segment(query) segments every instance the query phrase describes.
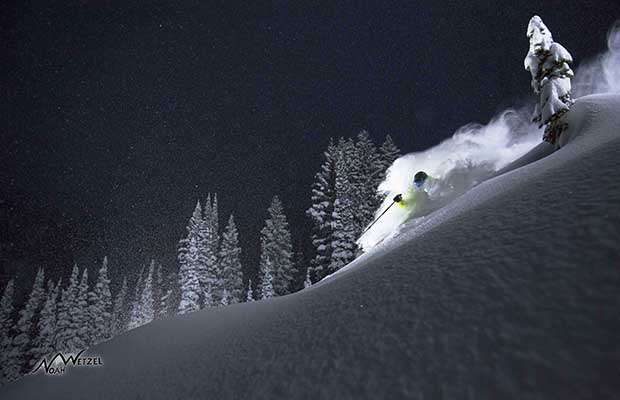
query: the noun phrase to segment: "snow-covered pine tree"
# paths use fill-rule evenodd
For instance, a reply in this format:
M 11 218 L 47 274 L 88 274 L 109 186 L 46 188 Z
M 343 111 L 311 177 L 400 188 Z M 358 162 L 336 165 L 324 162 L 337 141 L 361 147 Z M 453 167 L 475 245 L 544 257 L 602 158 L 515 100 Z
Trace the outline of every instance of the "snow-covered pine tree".
M 11 359 L 13 363 L 8 369 L 8 379 L 11 381 L 17 379 L 21 374 L 29 372 L 30 360 L 31 353 L 28 351 L 32 345 L 34 331 L 36 336 L 36 328 L 38 313 L 45 298 L 44 277 L 43 269 L 39 269 L 36 276 L 31 293 L 24 307 L 20 312 L 16 328 L 16 335 L 13 340 L 13 346 L 12 350 L 13 356 Z
M 341 138 L 338 145 L 338 153 L 336 165 L 336 200 L 334 204 L 333 219 L 333 239 L 331 244 L 332 250 L 331 258 L 327 273 L 333 273 L 347 264 L 354 259 L 356 251 L 356 226 L 354 218 L 354 213 L 358 211 L 353 209 L 353 201 L 351 196 L 354 192 L 350 179 L 351 175 L 351 161 L 355 156 L 355 145 L 351 139 L 346 140 Z
M 220 302 L 224 285 L 222 274 L 218 261 L 219 243 L 219 213 L 216 193 L 213 197 L 209 193 L 205 207 L 203 223 L 199 231 L 199 235 L 201 244 L 200 249 L 200 262 L 202 266 L 201 278 L 202 302 L 203 307 L 217 306 Z
M 2 297 L 0 301 L 0 362 L 2 367 L 0 369 L 0 386 L 1 386 L 9 382 L 10 374 L 7 374 L 9 370 L 15 368 L 16 364 L 10 357 L 13 357 L 12 346 L 12 334 L 11 330 L 13 326 L 13 321 L 12 317 L 14 306 L 14 279 L 11 279 L 4 289 Z
M 282 203 L 277 196 L 274 196 L 268 210 L 269 216 L 265 221 L 265 225 L 261 231 L 261 240 L 260 271 L 264 271 L 268 260 L 270 265 L 273 280 L 272 284 L 275 295 L 284 295 L 290 293 L 292 281 L 295 274 L 291 236 Z
M 222 293 L 222 297 L 220 301 L 220 305 L 222 306 L 226 306 L 230 304 L 231 304 L 231 300 L 230 295 L 227 289 L 225 288 L 224 288 Z
M 310 268 L 307 268 L 306 277 L 304 281 L 304 288 L 307 288 L 313 285 L 312 284 L 310 273 Z
M 74 329 L 77 334 L 70 343 L 70 351 L 78 351 L 87 347 L 92 344 L 92 338 L 91 336 L 89 308 L 88 300 L 89 295 L 88 271 L 86 267 L 83 271 L 78 290 L 77 300 L 74 304 L 74 308 L 72 314 L 72 322 Z
M 140 301 L 142 305 L 141 309 L 142 313 L 140 317 L 140 326 L 150 322 L 154 319 L 155 313 L 154 307 L 153 288 L 153 278 L 155 265 L 155 261 L 151 260 L 147 275 L 144 282 L 144 286 L 141 294 Z
M 135 287 L 133 296 L 128 325 L 128 330 L 134 329 L 140 326 L 142 318 L 143 313 L 141 297 L 143 288 L 144 287 L 143 283 L 144 267 L 142 267 Z
M 170 281 L 164 278 L 163 268 L 161 264 L 158 264 L 157 271 L 155 275 L 153 289 L 153 294 L 155 314 L 155 319 L 162 319 L 168 316 L 169 311 L 168 306 L 168 300 L 172 293 L 172 289 L 170 287 Z
M 77 300 L 79 281 L 79 270 L 77 264 L 74 264 L 69 280 L 67 288 L 62 291 L 60 301 L 58 305 L 58 314 L 57 331 L 55 343 L 55 350 L 62 352 L 68 352 L 70 349 L 70 343 L 78 333 L 74 330 L 75 326 L 73 323 L 73 315 L 72 313 L 75 308 L 75 304 Z
M 155 319 L 160 319 L 161 311 L 161 299 L 165 294 L 165 285 L 163 277 L 162 267 L 161 263 L 158 263 L 155 269 L 153 280 L 154 318 Z
M 345 143 L 341 142 L 341 162 L 347 164 L 349 185 L 352 189 L 350 198 L 351 206 L 355 212 L 352 213 L 354 224 L 354 234 L 355 238 L 359 237 L 367 225 L 372 221 L 375 212 L 380 204 L 380 200 L 377 194 L 377 189 L 383 178 L 383 165 L 379 154 L 367 131 L 363 130 L 357 136 L 354 151 Z
M 272 271 L 273 269 L 271 261 L 268 256 L 262 264 L 261 269 L 261 299 L 265 299 L 270 298 L 274 296 L 273 277 Z
M 203 241 L 200 237 L 199 231 L 203 225 L 202 210 L 199 200 L 187 225 L 187 236 L 180 241 L 178 251 L 179 271 L 178 275 L 180 295 L 180 299 L 178 311 L 181 314 L 198 310 L 200 306 L 202 294 L 201 284 L 205 279 L 206 274 L 204 262 L 201 262 Z
M 293 279 L 293 283 L 291 286 L 291 292 L 295 292 L 300 290 L 304 288 L 304 280 L 306 276 L 309 269 L 305 260 L 303 252 L 302 253 L 303 243 L 299 240 L 295 248 L 297 249 L 294 253 L 294 265 L 295 273 Z
M 219 240 L 220 242 L 219 233 L 219 214 L 217 192 L 213 196 L 213 200 L 211 204 L 210 215 L 209 221 L 212 234 L 209 238 L 210 242 L 209 244 L 211 249 L 213 249 L 213 253 L 217 263 L 217 257 L 219 246 Z
M 392 139 L 391 135 L 387 134 L 383 143 L 379 149 L 380 161 L 382 172 L 381 177 L 381 181 L 385 180 L 387 176 L 387 170 L 394 162 L 397 159 L 401 156 L 401 152 Z
M 165 303 L 166 316 L 174 315 L 178 313 L 179 305 L 180 291 L 178 283 L 178 277 L 175 272 L 171 272 L 168 276 L 167 280 L 168 294 L 164 301 L 163 299 L 161 300 L 166 302 Z
M 55 286 L 51 278 L 48 283 L 47 295 L 42 309 L 41 310 L 37 326 L 37 335 L 33 341 L 32 347 L 30 348 L 31 360 L 29 367 L 31 369 L 41 360 L 55 351 L 55 336 L 57 332 L 57 317 L 58 295 L 60 291 L 61 280 Z
M 252 286 L 252 281 L 253 280 L 249 279 L 247 290 L 245 298 L 245 302 L 251 302 L 255 301 Z
M 554 42 L 551 33 L 539 16 L 535 15 L 530 19 L 527 30 L 527 36 L 529 40 L 529 50 L 524 61 L 525 69 L 531 73 L 531 86 L 535 94 L 539 95 L 539 100 L 536 105 L 533 121 L 539 123 L 541 127 L 546 124 L 545 133 L 543 139 L 555 145 L 558 136 L 567 128 L 566 123 L 560 122 L 560 117 L 569 110 L 573 103 L 571 95 L 571 79 L 574 75 L 569 65 L 573 61 L 571 55 L 561 44 Z
M 110 280 L 108 277 L 108 262 L 107 257 L 104 257 L 101 267 L 98 272 L 98 277 L 94 288 L 89 294 L 89 313 L 90 337 L 93 344 L 99 343 L 112 337 L 112 298 L 110 290 Z
M 128 289 L 126 276 L 125 278 L 124 276 L 122 285 L 115 297 L 112 316 L 112 322 L 113 336 L 119 335 L 127 330 L 128 317 L 127 306 L 128 306 L 127 297 Z
M 244 289 L 242 279 L 241 250 L 239 244 L 238 233 L 232 213 L 229 218 L 228 223 L 223 234 L 220 248 L 219 259 L 220 270 L 224 281 L 224 288 L 229 296 L 229 302 L 234 303 L 241 302 L 244 295 Z
M 327 275 L 332 253 L 333 229 L 333 214 L 336 197 L 336 171 L 337 147 L 332 139 L 329 144 L 327 149 L 323 154 L 324 160 L 320 170 L 315 176 L 315 180 L 312 186 L 312 197 L 311 195 L 312 206 L 305 212 L 311 219 L 313 224 L 312 239 L 312 243 L 315 249 L 315 255 L 311 262 L 311 266 L 315 279 L 319 280 Z

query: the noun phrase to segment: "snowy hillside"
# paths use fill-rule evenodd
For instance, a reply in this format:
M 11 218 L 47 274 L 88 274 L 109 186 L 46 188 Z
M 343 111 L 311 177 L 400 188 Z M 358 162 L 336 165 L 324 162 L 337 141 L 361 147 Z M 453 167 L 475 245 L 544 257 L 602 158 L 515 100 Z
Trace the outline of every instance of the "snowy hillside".
M 350 264 L 345 270 L 302 292 L 270 300 L 196 312 L 145 325 L 88 351 L 101 356 L 104 365 L 96 368 L 72 368 L 64 377 L 30 376 L 0 389 L 1 399 L 138 399 L 246 399 L 378 398 L 557 399 L 613 398 L 620 393 L 620 353 L 616 344 L 620 330 L 620 156 L 620 95 L 597 95 L 578 99 L 568 115 L 569 126 L 564 147 L 551 154 L 539 147 L 507 168 L 504 173 L 479 185 L 449 205 L 427 216 L 422 223 L 405 226 L 398 237 Z

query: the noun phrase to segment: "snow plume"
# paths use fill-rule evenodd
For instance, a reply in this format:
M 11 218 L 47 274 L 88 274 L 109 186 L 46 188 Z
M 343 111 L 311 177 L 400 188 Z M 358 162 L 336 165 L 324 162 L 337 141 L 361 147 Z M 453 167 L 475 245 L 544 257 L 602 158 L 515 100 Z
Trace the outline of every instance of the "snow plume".
M 443 180 L 461 170 L 461 172 L 470 171 L 469 174 L 477 174 L 474 170 L 481 169 L 486 172 L 490 171 L 496 171 L 522 155 L 540 142 L 540 131 L 528 122 L 531 110 L 527 108 L 520 110 L 507 109 L 496 116 L 486 125 L 472 123 L 459 128 L 453 136 L 436 146 L 422 152 L 408 154 L 396 160 L 393 165 L 389 168 L 386 180 L 379 187 L 379 191 L 385 193 L 401 193 L 405 191 L 411 186 L 415 172 L 424 171 L 432 177 Z
M 410 189 L 416 172 L 424 171 L 433 178 L 433 187 L 430 200 L 421 208 L 419 203 L 415 212 L 415 217 L 423 216 L 442 206 L 489 177 L 495 172 L 524 154 L 541 142 L 541 131 L 534 125 L 530 123 L 531 106 L 519 110 L 509 109 L 500 113 L 486 125 L 472 123 L 458 129 L 453 136 L 436 146 L 421 152 L 408 154 L 397 159 L 389 169 L 385 181 L 380 184 L 379 191 L 386 198 L 374 217 L 377 218 L 392 202 L 393 197 Z M 409 218 L 411 211 L 397 206 L 386 212 L 357 242 L 364 250 L 368 250 L 389 235 L 395 232 L 398 226 Z
M 575 98 L 591 94 L 614 92 L 620 92 L 620 19 L 614 23 L 607 36 L 607 51 L 593 59 L 580 64 L 577 70 L 573 83 L 573 97 Z

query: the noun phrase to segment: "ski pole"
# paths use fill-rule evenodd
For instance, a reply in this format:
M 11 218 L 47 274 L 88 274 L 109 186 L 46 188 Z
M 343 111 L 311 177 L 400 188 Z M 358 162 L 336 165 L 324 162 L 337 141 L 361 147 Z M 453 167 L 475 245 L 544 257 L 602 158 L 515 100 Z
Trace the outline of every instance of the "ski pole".
M 402 200 L 402 196 L 403 195 L 399 194 L 394 197 L 394 198 L 392 203 L 375 219 L 362 233 L 362 235 L 368 231 L 387 211 L 396 203 L 401 201 Z

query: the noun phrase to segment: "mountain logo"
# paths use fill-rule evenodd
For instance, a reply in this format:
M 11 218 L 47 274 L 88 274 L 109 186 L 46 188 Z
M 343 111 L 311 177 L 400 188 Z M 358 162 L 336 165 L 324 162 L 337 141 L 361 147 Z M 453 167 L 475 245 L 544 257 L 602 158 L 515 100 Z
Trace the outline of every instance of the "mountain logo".
M 86 350 L 82 350 L 75 355 L 69 354 L 66 356 L 60 352 L 53 356 L 49 361 L 44 357 L 30 374 L 36 374 L 43 366 L 43 369 L 47 375 L 63 375 L 67 366 L 91 367 L 94 366 L 102 366 L 103 364 L 100 356 L 94 356 L 82 357 L 82 353 Z

